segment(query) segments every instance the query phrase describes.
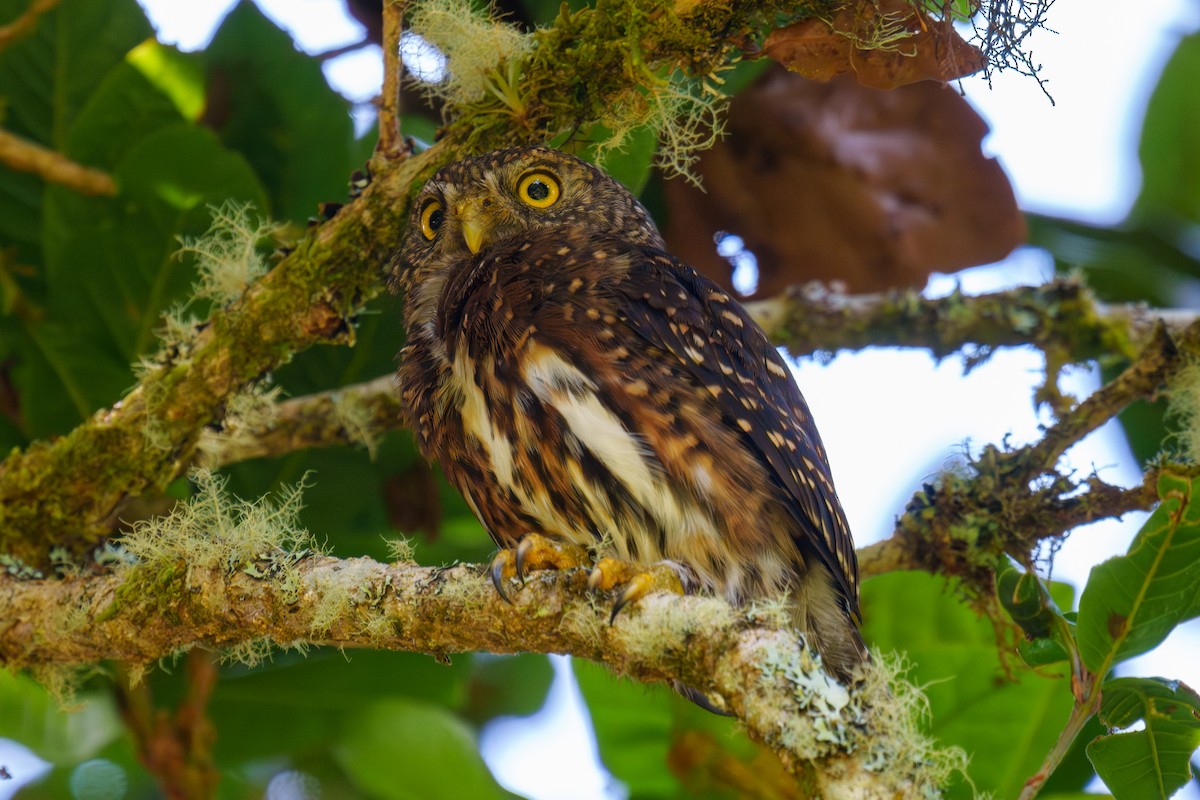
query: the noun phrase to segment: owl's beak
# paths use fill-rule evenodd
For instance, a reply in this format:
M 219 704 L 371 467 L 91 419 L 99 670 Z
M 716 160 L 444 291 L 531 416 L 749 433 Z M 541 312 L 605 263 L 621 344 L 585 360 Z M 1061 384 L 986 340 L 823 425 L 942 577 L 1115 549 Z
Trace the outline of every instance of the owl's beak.
M 473 217 L 463 218 L 461 227 L 464 240 L 468 248 L 472 254 L 477 254 L 480 250 L 484 242 L 485 234 L 485 229 L 480 219 Z
M 461 202 L 455 205 L 454 211 L 461 221 L 461 230 L 464 241 L 472 254 L 477 254 L 485 242 L 490 227 L 488 217 L 484 210 L 482 202 L 474 198 L 464 198 Z

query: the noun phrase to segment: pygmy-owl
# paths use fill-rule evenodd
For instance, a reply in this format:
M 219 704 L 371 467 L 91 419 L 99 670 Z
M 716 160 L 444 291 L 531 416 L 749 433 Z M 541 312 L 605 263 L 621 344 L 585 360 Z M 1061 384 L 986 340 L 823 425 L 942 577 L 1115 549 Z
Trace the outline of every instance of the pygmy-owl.
M 553 149 L 539 146 L 498 151 L 441 168 L 416 197 L 406 238 L 392 265 L 393 286 L 404 292 L 408 341 L 402 352 L 399 377 L 405 409 L 424 456 L 437 460 L 500 547 L 515 548 L 530 533 L 637 564 L 670 563 L 691 586 L 739 603 L 787 595 L 796 624 L 832 674 L 845 681 L 867 656 L 856 625 L 858 611 L 857 563 L 853 544 L 809 410 L 784 361 L 758 326 L 728 293 L 668 253 L 648 212 L 626 189 L 594 166 Z

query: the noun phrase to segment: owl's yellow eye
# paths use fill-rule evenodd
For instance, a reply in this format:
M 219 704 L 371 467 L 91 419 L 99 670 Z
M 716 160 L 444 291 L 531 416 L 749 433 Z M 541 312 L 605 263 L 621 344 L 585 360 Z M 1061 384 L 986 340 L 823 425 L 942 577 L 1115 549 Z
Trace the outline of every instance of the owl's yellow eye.
M 539 170 L 530 173 L 523 177 L 518 186 L 518 194 L 522 201 L 535 208 L 543 209 L 552 206 L 560 197 L 560 185 L 557 179 L 548 172 Z
M 422 234 L 428 241 L 432 241 L 436 236 L 438 230 L 443 222 L 444 212 L 442 204 L 435 200 L 430 200 L 423 208 L 420 215 L 420 225 Z

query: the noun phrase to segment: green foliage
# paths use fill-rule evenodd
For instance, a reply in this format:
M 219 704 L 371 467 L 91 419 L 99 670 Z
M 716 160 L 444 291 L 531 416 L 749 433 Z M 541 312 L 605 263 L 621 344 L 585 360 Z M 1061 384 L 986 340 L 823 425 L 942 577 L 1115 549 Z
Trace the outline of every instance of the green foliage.
M 301 222 L 317 213 L 318 203 L 345 198 L 350 171 L 363 165 L 355 162 L 360 153 L 354 142 L 348 102 L 329 89 L 318 62 L 296 50 L 289 36 L 264 17 L 252 3 L 242 2 L 233 8 L 205 53 L 208 99 L 205 121 L 214 128 L 225 146 L 244 155 L 266 187 L 272 202 L 266 208 L 277 219 Z
M 437 706 L 412 700 L 391 699 L 378 701 L 347 718 L 335 752 L 337 760 L 355 784 L 380 800 L 457 800 L 461 798 L 498 798 L 513 797 L 495 783 L 479 755 L 472 732 L 452 715 Z
M 950 599 L 945 580 L 922 573 L 894 573 L 873 578 L 863 584 L 864 636 L 873 649 L 884 652 L 896 650 L 906 653 L 913 666 L 909 679 L 922 688 L 929 701 L 930 732 L 942 744 L 962 747 L 971 759 L 967 772 L 973 787 L 962 782 L 947 793 L 950 798 L 971 798 L 975 791 L 993 793 L 998 797 L 1016 797 L 1056 737 L 1072 706 L 1068 681 L 1060 675 L 1019 671 L 1009 678 L 997 652 L 997 636 L 990 622 Z
M 1200 613 L 1200 503 L 1191 502 L 1197 483 L 1168 473 L 1161 476 L 1158 487 L 1161 504 L 1135 538 L 1127 555 L 1111 559 L 1094 567 L 1081 597 L 1078 621 L 1079 650 L 1084 664 L 1102 678 L 1113 664 L 1149 650 L 1161 642 L 1175 626 Z
M 1196 137 L 1200 127 L 1200 107 L 1194 102 L 1197 77 L 1200 73 L 1200 34 L 1193 34 L 1182 39 L 1164 70 L 1147 108 L 1139 151 L 1142 168 L 1142 188 L 1135 214 L 1152 220 L 1200 222 L 1200 151 L 1196 146 Z
M 213 272 L 179 249 L 211 226 L 214 208 L 246 208 L 296 228 L 324 202 L 344 199 L 347 180 L 372 145 L 354 141 L 346 102 L 327 87 L 321 69 L 250 3 L 238 4 L 204 54 L 183 54 L 156 41 L 134 0 L 66 0 L 40 17 L 31 35 L 0 48 L 0 126 L 114 176 L 117 196 L 88 198 L 25 173 L 0 170 L 0 386 L 20 399 L 19 414 L 0 414 L 0 450 L 61 433 L 114 401 L 136 381 L 131 365 L 154 351 L 169 310 L 191 300 L 197 281 Z M 968 781 L 979 791 L 1014 797 L 1050 748 L 1073 707 L 1067 670 L 1076 655 L 1098 673 L 1160 641 L 1176 624 L 1200 612 L 1197 523 L 1191 484 L 1168 476 L 1161 487 L 1164 501 L 1126 555 L 1098 567 L 1083 594 L 1076 626 L 1067 595 L 1018 570 L 1000 576 L 1000 600 L 1029 638 L 1017 647 L 1029 670 L 998 648 L 994 626 L 955 602 L 940 579 L 916 573 L 868 580 L 863 600 L 867 639 L 876 650 L 905 652 L 928 698 L 930 733 L 973 754 Z M 338 797 L 505 797 L 478 755 L 474 729 L 499 715 L 533 713 L 545 699 L 551 669 L 543 657 L 457 657 L 450 666 L 413 654 L 319 650 L 307 655 L 252 650 L 261 663 L 224 665 L 210 704 L 222 798 L 261 798 L 268 777 L 285 768 L 303 769 Z M 628 16 L 631 3 L 562 4 L 535 1 L 530 16 L 547 23 L 560 13 L 571 37 L 594 37 L 567 62 L 564 42 L 462 17 L 441 20 L 485 36 L 455 34 L 459 83 L 446 87 L 456 102 L 492 109 L 491 122 L 508 127 L 526 110 L 554 120 L 561 135 L 603 144 L 624 138 L 624 150 L 593 146 L 585 152 L 634 189 L 646 186 L 664 131 L 686 152 L 698 131 L 685 125 L 710 113 L 716 100 L 697 80 L 650 66 L 636 45 L 653 34 L 684 35 L 668 16 Z M 228 471 L 232 495 L 256 498 L 315 473 L 298 518 L 222 496 L 212 484 L 168 519 L 132 538 L 146 578 L 169 574 L 178 561 L 248 570 L 266 549 L 308 546 L 301 529 L 330 532 L 333 553 L 388 558 L 385 540 L 407 534 L 419 562 L 485 561 L 492 546 L 462 499 L 438 476 L 430 485 L 428 526 L 396 532 L 389 491 L 420 462 L 409 434 L 389 433 L 367 447 L 332 449 L 237 465 Z M 1106 296 L 1174 303 L 1184 282 L 1200 276 L 1200 264 L 1177 223 L 1200 221 L 1199 119 L 1193 97 L 1200 75 L 1200 39 L 1183 41 L 1150 103 L 1140 153 L 1146 180 L 1134 216 L 1114 229 L 1035 217 L 1032 234 L 1066 268 L 1082 267 Z M 747 766 L 761 753 L 729 720 L 707 714 L 665 688 L 619 681 L 594 664 L 574 662 L 606 765 L 638 797 L 737 797 L 728 784 L 683 777 L 675 759 L 696 733 Z M 1048 786 L 1059 800 L 1074 798 L 1093 773 L 1083 751 L 1119 797 L 1162 797 L 1185 780 L 1197 739 L 1195 693 L 1166 680 L 1120 677 L 1101 684 L 1103 733 L 1087 728 Z M 23 742 L 56 767 L 42 784 L 21 791 L 32 800 L 64 797 L 103 758 L 128 780 L 130 797 L 154 796 L 154 781 L 140 765 L 104 678 L 83 684 L 81 710 L 62 714 L 47 691 L 27 677 L 0 674 L 0 736 Z M 262 380 L 281 395 L 300 396 L 391 373 L 404 336 L 398 300 L 380 297 L 357 322 L 354 348 L 311 348 Z M 542 93 L 594 103 L 587 85 L 628 71 L 649 76 L 653 90 L 633 92 L 611 107 L 569 110 L 538 108 Z M 185 677 L 166 664 L 147 677 L 158 705 L 170 709 L 187 692 Z M 555 65 L 564 85 L 518 92 L 523 63 Z M 1133 439 L 1146 456 L 1162 446 L 1161 421 L 1151 420 Z M 405 114 L 405 132 L 432 141 L 435 125 L 417 114 Z M 723 87 L 736 92 L 762 65 L 745 62 Z M 247 275 L 207 297 L 218 305 L 237 296 Z M 26 10 L 30 0 L 0 0 L 0 21 Z M 238 247 L 263 238 L 267 230 L 246 221 Z M 970 4 L 955 1 L 929 10 L 962 17 Z M 589 114 L 607 123 L 579 134 L 574 125 Z M 964 780 L 948 794 L 967 798 L 974 789 Z M 66 611 L 63 630 L 79 622 Z M 1139 719 L 1143 730 L 1120 732 Z
M 1179 682 L 1153 678 L 1118 678 L 1105 682 L 1103 689 L 1103 701 L 1099 714 L 1101 721 L 1112 731 L 1128 728 L 1140 720 L 1145 724 L 1141 730 L 1114 733 L 1096 738 L 1087 747 L 1087 753 L 1097 771 L 1118 800 L 1169 797 L 1191 777 L 1189 761 L 1200 744 L 1200 695 Z

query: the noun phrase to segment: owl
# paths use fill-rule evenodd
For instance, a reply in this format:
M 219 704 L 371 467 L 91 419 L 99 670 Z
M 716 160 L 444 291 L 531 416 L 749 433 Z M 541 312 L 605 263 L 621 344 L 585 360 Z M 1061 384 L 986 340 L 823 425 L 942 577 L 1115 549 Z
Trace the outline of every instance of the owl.
M 787 596 L 793 621 L 833 675 L 846 682 L 868 655 L 858 631 L 857 565 L 853 542 L 811 414 L 782 357 L 736 299 L 669 253 L 647 210 L 619 183 L 584 161 L 545 146 L 501 150 L 449 165 L 437 172 L 416 197 L 406 238 L 390 266 L 392 285 L 403 293 L 408 340 L 400 355 L 399 384 L 406 413 L 423 455 L 437 461 L 505 554 L 515 552 L 518 575 L 531 549 L 578 546 L 609 560 L 670 567 L 687 589 L 723 596 L 734 604 Z M 631 578 L 614 612 L 653 585 Z M 496 587 L 504 593 L 501 563 L 496 561 Z

